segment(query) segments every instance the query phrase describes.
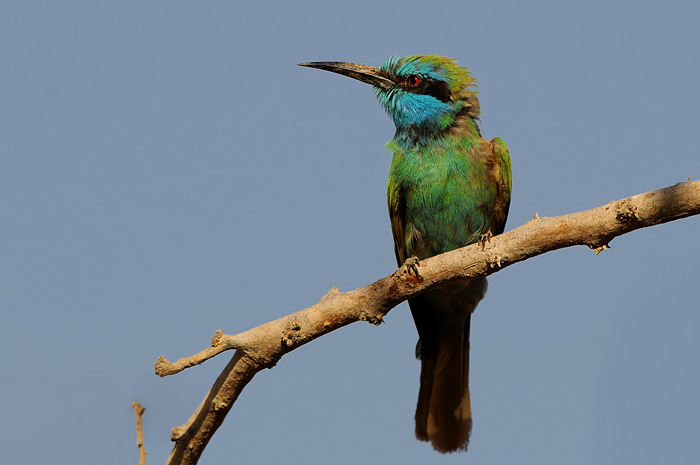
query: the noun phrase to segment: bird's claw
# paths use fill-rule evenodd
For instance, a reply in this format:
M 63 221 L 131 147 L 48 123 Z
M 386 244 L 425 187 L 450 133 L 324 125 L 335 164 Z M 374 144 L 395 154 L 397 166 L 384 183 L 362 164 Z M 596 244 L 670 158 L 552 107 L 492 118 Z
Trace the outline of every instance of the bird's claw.
M 404 263 L 407 270 L 407 274 L 410 276 L 412 273 L 418 279 L 423 279 L 419 272 L 418 268 L 420 264 L 418 257 L 412 256 L 407 259 Z
M 490 242 L 490 240 L 493 236 L 493 234 L 490 230 L 483 234 L 478 238 L 478 243 L 483 251 L 485 249 L 486 243 Z

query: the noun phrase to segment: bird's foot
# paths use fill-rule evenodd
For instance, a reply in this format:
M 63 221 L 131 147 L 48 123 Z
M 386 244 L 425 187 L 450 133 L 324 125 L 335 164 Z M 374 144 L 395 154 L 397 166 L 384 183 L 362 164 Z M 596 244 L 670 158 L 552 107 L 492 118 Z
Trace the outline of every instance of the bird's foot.
M 406 268 L 408 276 L 414 275 L 418 280 L 423 279 L 419 272 L 417 268 L 421 265 L 417 256 L 411 256 L 403 263 Z
M 479 237 L 477 244 L 478 243 L 479 244 L 483 252 L 483 249 L 484 251 L 486 244 L 491 241 L 490 240 L 493 236 L 493 234 L 490 230 L 483 234 Z

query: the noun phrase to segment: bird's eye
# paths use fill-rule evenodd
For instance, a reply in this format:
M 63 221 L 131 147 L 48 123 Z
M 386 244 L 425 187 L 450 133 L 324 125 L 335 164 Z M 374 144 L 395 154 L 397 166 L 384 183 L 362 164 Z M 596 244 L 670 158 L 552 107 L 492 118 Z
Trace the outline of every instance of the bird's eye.
M 421 80 L 421 78 L 417 75 L 412 74 L 408 76 L 406 81 L 409 87 L 416 87 L 420 84 Z

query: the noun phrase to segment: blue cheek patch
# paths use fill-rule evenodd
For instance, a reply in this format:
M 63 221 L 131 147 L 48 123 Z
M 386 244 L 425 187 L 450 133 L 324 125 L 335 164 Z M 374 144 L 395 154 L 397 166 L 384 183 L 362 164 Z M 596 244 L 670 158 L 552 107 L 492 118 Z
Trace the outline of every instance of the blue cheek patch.
M 405 128 L 411 126 L 419 126 L 427 129 L 438 130 L 442 129 L 452 122 L 456 113 L 454 106 L 460 102 L 445 103 L 432 96 L 413 93 L 401 90 L 396 90 L 386 94 L 382 93 L 378 93 L 378 98 L 385 108 L 387 112 L 393 119 L 397 128 Z

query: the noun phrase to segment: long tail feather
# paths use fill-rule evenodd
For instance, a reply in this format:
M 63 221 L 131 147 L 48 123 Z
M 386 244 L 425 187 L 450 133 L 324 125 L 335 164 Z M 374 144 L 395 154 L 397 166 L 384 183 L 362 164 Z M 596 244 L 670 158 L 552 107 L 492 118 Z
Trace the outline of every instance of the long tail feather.
M 423 353 L 421 360 L 421 384 L 416 412 L 416 437 L 421 440 L 430 441 L 435 449 L 441 452 L 451 452 L 466 450 L 471 432 L 472 422 L 468 382 L 469 374 L 469 338 L 470 316 L 467 317 L 458 339 L 440 341 L 436 354 Z

